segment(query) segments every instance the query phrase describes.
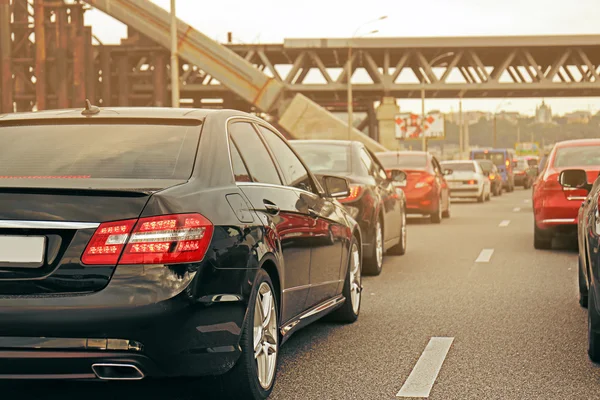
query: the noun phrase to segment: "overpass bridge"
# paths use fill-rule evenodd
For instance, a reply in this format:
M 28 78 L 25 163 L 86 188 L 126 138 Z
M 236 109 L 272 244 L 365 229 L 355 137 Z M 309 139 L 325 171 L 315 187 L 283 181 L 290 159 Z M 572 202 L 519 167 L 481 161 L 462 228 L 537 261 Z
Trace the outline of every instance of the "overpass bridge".
M 425 38 L 290 39 L 278 44 L 218 44 L 180 20 L 179 26 L 181 106 L 194 107 L 231 107 L 270 115 L 293 137 L 311 137 L 316 134 L 347 138 L 347 128 L 343 122 L 330 115 L 328 111 L 345 111 L 347 79 L 345 68 L 352 47 L 354 109 L 369 112 L 369 134 L 383 141 L 384 132 L 393 143 L 393 116 L 397 109 L 394 98 L 419 98 L 423 90 L 426 98 L 546 97 L 600 96 L 600 36 L 457 37 Z M 80 107 L 86 97 L 101 106 L 170 106 L 168 12 L 146 0 L 91 0 L 71 2 L 60 0 L 0 0 L 0 111 Z M 130 32 L 120 45 L 105 45 L 93 38 L 91 26 L 84 26 L 83 15 L 87 7 L 86 2 L 127 24 Z M 352 135 L 375 149 L 381 146 L 355 129 Z M 373 102 L 385 100 L 376 112 Z

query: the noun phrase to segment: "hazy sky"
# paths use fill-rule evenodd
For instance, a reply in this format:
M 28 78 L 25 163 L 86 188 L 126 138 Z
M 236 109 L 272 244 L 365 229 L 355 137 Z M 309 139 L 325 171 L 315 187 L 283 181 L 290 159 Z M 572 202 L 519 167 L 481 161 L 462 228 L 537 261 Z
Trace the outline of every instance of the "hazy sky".
M 195 0 L 177 0 L 177 16 L 213 39 L 224 42 L 229 31 L 233 32 L 234 41 L 248 43 L 280 43 L 284 38 L 307 37 L 349 37 L 364 23 L 386 14 L 387 19 L 364 27 L 361 31 L 367 32 L 376 28 L 379 32 L 372 36 L 391 37 L 514 35 L 581 34 L 600 34 L 600 0 L 572 0 L 568 1 L 531 0 L 370 0 L 365 2 L 336 0 L 303 0 L 299 2 L 276 0 L 254 0 L 250 1 L 232 0 L 207 1 Z M 118 43 L 121 38 L 126 36 L 126 29 L 122 24 L 95 10 L 86 13 L 86 23 L 93 25 L 94 34 L 106 43 Z M 502 109 L 532 114 L 542 99 L 510 99 L 510 105 L 500 99 L 463 100 L 463 109 L 493 111 L 502 103 Z M 553 108 L 554 113 L 560 114 L 577 109 L 589 109 L 593 112 L 600 111 L 600 98 L 587 98 L 565 99 L 547 98 L 546 102 Z M 454 100 L 431 100 L 426 103 L 426 109 L 458 110 L 458 102 Z M 402 111 L 420 111 L 420 101 L 399 99 Z M 170 0 L 151 0 L 164 8 L 169 9 Z

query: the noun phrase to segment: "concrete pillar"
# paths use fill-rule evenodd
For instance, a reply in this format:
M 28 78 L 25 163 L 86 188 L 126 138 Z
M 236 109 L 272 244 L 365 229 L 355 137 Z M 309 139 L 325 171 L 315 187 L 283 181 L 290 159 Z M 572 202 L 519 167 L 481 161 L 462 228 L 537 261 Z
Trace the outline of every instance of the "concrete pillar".
M 369 136 L 373 139 L 377 141 L 379 136 L 377 130 L 377 118 L 374 103 L 370 101 L 368 104 L 367 109 L 368 131 Z
M 396 102 L 396 99 L 392 97 L 383 97 L 381 103 L 376 111 L 376 115 L 378 123 L 378 130 L 379 142 L 385 147 L 389 149 L 394 149 L 398 147 L 398 141 L 395 136 L 395 117 L 400 111 L 400 109 Z

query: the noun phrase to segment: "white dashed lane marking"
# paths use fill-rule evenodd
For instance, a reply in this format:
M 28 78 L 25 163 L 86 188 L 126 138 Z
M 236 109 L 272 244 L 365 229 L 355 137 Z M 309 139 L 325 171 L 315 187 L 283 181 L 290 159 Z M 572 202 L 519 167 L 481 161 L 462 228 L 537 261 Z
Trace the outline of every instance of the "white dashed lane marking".
M 475 262 L 480 263 L 485 263 L 489 262 L 494 252 L 494 249 L 483 249 L 480 253 L 478 257 Z
M 510 224 L 510 220 L 503 220 L 499 225 L 499 227 L 506 227 Z
M 512 210 L 515 212 L 519 212 L 521 209 L 522 208 L 516 207 Z
M 429 395 L 454 339 L 453 337 L 432 337 L 426 347 L 403 386 L 397 394 L 398 397 L 427 398 Z

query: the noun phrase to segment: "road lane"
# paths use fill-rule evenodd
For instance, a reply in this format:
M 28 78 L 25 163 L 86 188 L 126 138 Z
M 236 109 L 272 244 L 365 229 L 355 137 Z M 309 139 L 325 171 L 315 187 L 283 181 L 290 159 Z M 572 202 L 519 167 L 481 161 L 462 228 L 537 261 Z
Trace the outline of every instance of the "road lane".
M 450 337 L 454 340 L 431 390 L 429 399 L 576 399 L 600 397 L 600 370 L 589 362 L 586 355 L 586 313 L 578 306 L 576 256 L 563 242 L 563 248 L 552 251 L 537 251 L 533 249 L 531 204 L 525 204 L 531 192 L 519 189 L 483 204 L 462 202 L 452 203 L 452 218 L 437 225 L 421 219 L 412 220 L 408 228 L 408 253 L 404 256 L 387 257 L 380 277 L 365 277 L 361 314 L 358 322 L 350 326 L 321 321 L 298 332 L 282 347 L 278 378 L 272 399 L 393 399 L 407 380 L 432 337 Z M 175 380 L 111 384 L 68 383 L 0 384 L 2 399 L 114 399 L 183 400 L 214 397 L 207 396 L 206 380 L 196 383 Z M 493 249 L 494 253 L 488 263 L 476 263 L 475 259 L 482 249 Z M 511 219 L 510 225 L 498 230 L 498 221 Z M 521 209 L 517 214 L 512 211 L 517 206 Z

